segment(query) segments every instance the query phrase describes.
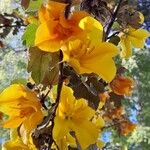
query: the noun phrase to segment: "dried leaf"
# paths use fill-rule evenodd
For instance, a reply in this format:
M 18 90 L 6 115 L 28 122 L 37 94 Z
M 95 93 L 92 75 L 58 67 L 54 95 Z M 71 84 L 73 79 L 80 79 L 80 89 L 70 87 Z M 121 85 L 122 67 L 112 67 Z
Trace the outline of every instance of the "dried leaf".
M 121 8 L 118 14 L 117 19 L 118 23 L 124 27 L 122 28 L 125 28 L 129 25 L 136 29 L 140 28 L 141 26 L 141 22 L 140 13 L 136 10 L 134 10 L 132 6 L 126 5 L 122 7 Z
M 26 10 L 28 8 L 30 1 L 31 0 L 22 0 L 21 2 L 21 6 L 23 6 Z
M 109 5 L 107 4 L 110 4 L 110 1 L 100 0 L 83 0 L 81 4 L 81 9 L 86 11 L 91 14 L 104 25 L 106 25 L 110 19 L 112 13 L 110 8 L 108 7 Z
M 121 107 L 122 104 L 121 101 L 124 97 L 125 96 L 115 94 L 115 93 L 112 92 L 108 95 L 110 95 L 109 103 L 113 102 L 114 106 L 117 107 Z
M 78 99 L 83 98 L 87 100 L 90 107 L 94 108 L 92 109 L 97 109 L 98 106 L 100 101 L 99 94 L 100 93 L 104 91 L 104 84 L 100 81 L 99 81 L 95 75 L 88 76 L 84 76 L 85 80 L 85 81 L 80 79 L 82 78 L 74 72 L 76 71 L 69 69 L 71 68 L 68 67 L 64 68 L 64 75 L 70 78 L 70 81 L 68 85 L 72 88 L 74 92 L 74 96 Z

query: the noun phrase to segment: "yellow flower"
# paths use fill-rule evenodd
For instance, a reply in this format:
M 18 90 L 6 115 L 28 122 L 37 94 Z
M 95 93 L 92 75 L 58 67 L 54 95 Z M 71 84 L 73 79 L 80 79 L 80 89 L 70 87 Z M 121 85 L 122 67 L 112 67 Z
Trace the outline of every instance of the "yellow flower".
M 21 137 L 18 136 L 18 132 L 17 129 L 13 129 L 15 130 L 12 130 L 10 136 L 10 140 L 5 142 L 2 146 L 2 150 L 37 150 L 33 144 L 31 140 L 30 139 L 30 143 L 28 145 L 24 144 L 21 138 Z
M 96 46 L 97 45 L 101 42 L 103 41 L 103 27 L 100 22 L 93 18 L 94 17 L 87 16 L 80 20 L 79 25 L 80 28 L 86 33 L 86 37 L 83 38 L 85 38 L 91 41 L 90 45 L 92 46 Z M 80 38 L 82 40 L 81 38 L 83 37 Z
M 93 43 L 91 47 L 91 42 L 88 40 L 84 41 L 78 40 L 72 40 L 74 41 L 70 41 L 67 46 L 62 47 L 64 57 L 63 60 L 67 62 L 74 68 L 76 72 L 80 74 L 89 73 L 94 73 L 98 75 L 106 81 L 109 82 L 113 79 L 116 73 L 116 69 L 115 64 L 112 58 L 113 57 L 118 54 L 118 50 L 117 47 L 110 43 L 104 42 L 97 44 L 99 45 L 93 46 Z
M 95 112 L 94 110 L 89 107 L 84 99 L 82 99 L 76 100 L 74 96 L 73 97 L 73 92 L 71 88 L 64 86 L 63 86 L 61 94 L 59 106 L 58 106 L 55 119 L 54 122 L 53 136 L 60 149 L 62 149 L 63 142 L 64 138 L 66 138 L 71 131 L 74 131 L 75 133 L 76 138 L 80 145 L 83 150 L 87 148 L 90 144 L 92 144 L 96 143 L 98 137 L 99 131 L 99 130 L 95 124 L 90 121 L 93 116 L 94 116 Z
M 42 107 L 39 101 L 39 100 L 34 92 L 22 85 L 18 84 L 13 84 L 4 90 L 0 95 L 0 111 L 9 116 L 9 120 L 5 121 L 3 125 L 4 128 L 16 128 L 23 125 L 27 131 L 30 131 L 38 125 L 38 123 L 40 123 L 43 117 L 43 115 L 41 109 Z
M 150 33 L 147 31 L 143 29 L 135 29 L 130 27 L 130 28 L 125 30 L 123 34 L 120 38 L 121 39 L 120 44 L 120 45 L 122 49 L 121 56 L 125 58 L 130 58 L 128 57 L 132 56 L 132 48 L 143 48 L 145 43 L 145 41 L 150 35 Z
M 69 17 L 67 20 L 64 15 L 66 4 L 61 3 L 52 1 L 51 0 L 48 4 L 48 5 L 42 7 L 39 11 L 39 20 L 41 24 L 39 26 L 36 33 L 35 44 L 37 46 L 42 50 L 44 51 L 53 52 L 58 51 L 65 42 L 72 36 L 77 36 L 83 32 L 83 31 L 78 25 L 80 20 L 86 16 L 88 15 L 90 15 L 85 12 L 81 11 L 77 12 L 73 12 Z

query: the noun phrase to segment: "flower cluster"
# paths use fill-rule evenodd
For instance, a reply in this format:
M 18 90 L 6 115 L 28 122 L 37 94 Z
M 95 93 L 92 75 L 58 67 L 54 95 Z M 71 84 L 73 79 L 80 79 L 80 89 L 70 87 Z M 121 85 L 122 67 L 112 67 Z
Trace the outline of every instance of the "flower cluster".
M 103 42 L 103 28 L 100 22 L 95 19 L 85 12 L 80 11 L 76 12 L 72 12 L 68 18 L 64 17 L 65 6 L 67 5 L 56 2 L 49 2 L 47 5 L 42 7 L 39 11 L 39 18 L 40 24 L 36 32 L 35 45 L 39 47 L 41 50 L 49 52 L 55 52 L 61 49 L 63 53 L 63 60 L 69 63 L 79 74 L 88 73 L 95 73 L 108 82 L 110 82 L 114 77 L 116 72 L 116 68 L 112 57 L 116 56 L 119 53 L 117 47 L 112 44 L 107 42 Z M 107 66 L 110 70 L 108 72 Z
M 120 135 L 125 136 L 129 135 L 136 127 L 125 115 L 121 100 L 126 96 L 131 96 L 132 91 L 135 83 L 130 77 L 126 77 L 117 67 L 115 59 L 120 58 L 119 54 L 125 58 L 129 58 L 132 53 L 132 48 L 143 48 L 146 38 L 150 36 L 149 32 L 140 28 L 136 29 L 129 25 L 122 27 L 122 24 L 117 38 L 120 40 L 117 44 L 108 36 L 111 25 L 106 29 L 103 23 L 95 19 L 98 16 L 93 16 L 85 11 L 80 11 L 71 6 L 81 3 L 75 0 L 74 3 L 68 4 L 63 1 L 51 1 L 43 2 L 38 10 L 33 16 L 29 16 L 26 21 L 29 25 L 23 37 L 28 37 L 31 31 L 35 31 L 32 35 L 34 43 L 29 51 L 29 55 L 28 72 L 31 72 L 32 81 L 26 85 L 18 84 L 12 84 L 0 94 L 0 102 L 1 124 L 2 127 L 11 129 L 11 135 L 10 140 L 3 144 L 3 149 L 8 150 L 20 150 L 55 149 L 66 150 L 70 148 L 87 149 L 92 145 L 97 148 L 102 148 L 104 144 L 101 139 L 102 133 L 107 125 L 114 125 Z M 141 25 L 144 19 L 141 13 L 139 13 Z M 117 46 L 121 46 L 121 50 Z

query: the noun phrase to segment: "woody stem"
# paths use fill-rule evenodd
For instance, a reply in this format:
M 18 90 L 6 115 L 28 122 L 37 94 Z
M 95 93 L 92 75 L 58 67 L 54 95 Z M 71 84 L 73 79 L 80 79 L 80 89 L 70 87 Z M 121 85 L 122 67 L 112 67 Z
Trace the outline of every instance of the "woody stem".
M 114 12 L 112 16 L 111 20 L 107 28 L 105 37 L 105 41 L 106 41 L 108 37 L 114 22 L 116 18 L 121 5 L 123 0 L 119 0 L 118 5 L 114 8 Z
M 62 63 L 59 63 L 59 77 L 57 89 L 57 94 L 55 103 L 53 111 L 53 117 L 51 121 L 52 121 L 51 135 L 52 137 L 53 142 L 56 144 L 55 140 L 53 138 L 53 133 L 52 135 L 54 126 L 54 120 L 56 115 L 56 111 L 60 101 L 61 92 L 63 84 L 63 64 L 62 60 L 63 58 L 63 54 L 61 50 L 60 51 L 60 62 Z

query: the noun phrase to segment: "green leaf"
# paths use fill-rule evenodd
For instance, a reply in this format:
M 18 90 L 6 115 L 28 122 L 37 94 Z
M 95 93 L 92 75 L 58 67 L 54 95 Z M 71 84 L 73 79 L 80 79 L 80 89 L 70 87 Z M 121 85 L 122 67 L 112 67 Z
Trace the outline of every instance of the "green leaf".
M 23 42 L 25 42 L 26 46 L 30 46 L 29 47 L 34 45 L 36 31 L 38 27 L 38 25 L 36 24 L 29 24 L 27 27 L 25 32 L 23 36 L 22 37 Z
M 30 0 L 29 6 L 26 11 L 28 12 L 32 12 L 31 11 L 33 12 L 36 11 L 41 7 L 43 0 Z
M 11 80 L 11 84 L 21 84 L 26 85 L 27 84 L 27 80 L 24 78 L 20 78 L 16 79 L 15 78 L 12 82 Z
M 51 86 L 57 83 L 58 77 L 59 67 L 58 62 L 59 64 L 59 54 L 57 53 L 50 53 L 44 52 L 40 50 L 36 47 L 32 47 L 34 48 L 30 48 L 29 52 L 30 54 L 30 59 L 28 63 L 28 72 L 31 72 L 31 76 L 35 83 L 40 84 L 40 83 L 44 85 L 45 86 Z

